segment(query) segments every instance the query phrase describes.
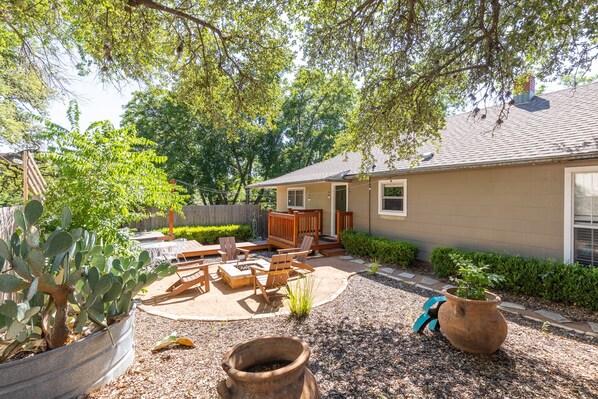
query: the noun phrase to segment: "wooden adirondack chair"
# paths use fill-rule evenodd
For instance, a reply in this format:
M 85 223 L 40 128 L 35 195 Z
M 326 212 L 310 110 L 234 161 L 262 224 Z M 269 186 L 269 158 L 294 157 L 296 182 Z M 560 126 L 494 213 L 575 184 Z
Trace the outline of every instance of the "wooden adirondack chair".
M 206 293 L 210 291 L 209 275 L 208 270 L 209 265 L 203 265 L 204 260 L 202 259 L 196 260 L 176 263 L 177 269 L 176 275 L 180 278 L 166 289 L 166 293 L 164 294 L 155 296 L 142 302 L 149 304 L 156 304 L 156 303 L 176 296 L 192 288 L 197 288 L 201 293 L 201 288 L 203 285 L 203 293 Z M 183 275 L 179 273 L 190 270 L 196 270 L 194 273 Z
M 249 255 L 250 251 L 249 249 L 237 248 L 236 243 L 235 237 L 220 237 L 219 241 L 221 249 L 217 252 L 221 255 L 222 263 L 226 263 L 230 261 L 237 261 L 240 253 L 244 253 L 244 261 L 246 261 Z
M 271 299 L 275 297 L 281 297 L 284 295 L 277 293 L 269 294 L 266 289 L 277 288 L 286 285 L 289 275 L 292 270 L 292 262 L 295 255 L 293 254 L 280 254 L 278 255 L 273 255 L 270 262 L 269 268 L 265 268 L 258 266 L 251 266 L 251 269 L 254 282 L 254 295 L 257 294 L 257 288 L 259 288 L 267 302 L 271 305 Z
M 296 253 L 292 263 L 293 267 L 294 267 L 310 271 L 311 272 L 315 271 L 315 269 L 305 263 L 308 255 L 311 251 L 311 247 L 314 240 L 313 236 L 306 235 L 303 239 L 300 248 L 294 248 L 280 249 L 277 251 L 279 254 Z

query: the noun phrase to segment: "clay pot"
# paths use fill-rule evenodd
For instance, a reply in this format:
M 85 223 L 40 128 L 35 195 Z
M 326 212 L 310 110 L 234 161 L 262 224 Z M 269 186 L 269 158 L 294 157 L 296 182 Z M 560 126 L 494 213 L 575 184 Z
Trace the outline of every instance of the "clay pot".
M 306 366 L 310 355 L 310 349 L 305 342 L 296 337 L 270 336 L 250 340 L 237 345 L 225 354 L 222 361 L 222 367 L 228 376 L 228 380 L 222 380 L 217 387 L 218 394 L 225 399 L 320 399 L 320 394 L 314 376 Z M 283 367 L 271 371 L 253 372 L 245 370 L 273 363 L 288 364 Z
M 463 299 L 455 295 L 456 287 L 442 291 L 447 300 L 440 308 L 438 318 L 441 330 L 453 346 L 466 352 L 475 353 L 491 354 L 498 350 L 506 338 L 507 334 L 507 323 L 503 316 L 497 308 L 501 301 L 497 295 L 486 292 L 487 301 Z

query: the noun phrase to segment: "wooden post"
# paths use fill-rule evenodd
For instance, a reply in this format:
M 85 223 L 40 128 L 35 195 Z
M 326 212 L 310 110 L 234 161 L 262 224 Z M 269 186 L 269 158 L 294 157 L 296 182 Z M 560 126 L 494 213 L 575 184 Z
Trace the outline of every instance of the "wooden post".
M 321 214 L 318 210 L 317 215 L 317 222 L 315 228 L 315 243 L 318 244 L 319 244 L 319 237 L 321 218 Z
M 272 210 L 270 207 L 268 210 L 267 233 L 268 238 L 270 236 L 271 226 L 271 216 Z
M 293 246 L 296 247 L 297 247 L 298 235 L 298 217 L 299 211 L 294 211 L 293 214 L 294 215 L 293 222 Z
M 341 228 L 341 215 L 340 217 L 341 212 L 342 211 L 338 210 L 336 212 L 336 228 L 337 242 L 340 242 Z
M 172 206 L 169 212 L 169 234 L 170 240 L 174 239 L 174 231 L 173 233 L 174 225 L 174 212 L 172 208 Z M 175 180 L 176 179 L 172 179 L 171 178 L 170 183 L 174 186 L 176 185 Z M 173 188 L 170 192 L 174 192 L 174 187 Z
M 26 203 L 28 200 L 28 193 L 29 189 L 28 174 L 29 152 L 28 150 L 24 150 L 22 154 L 22 158 L 23 180 L 23 203 Z

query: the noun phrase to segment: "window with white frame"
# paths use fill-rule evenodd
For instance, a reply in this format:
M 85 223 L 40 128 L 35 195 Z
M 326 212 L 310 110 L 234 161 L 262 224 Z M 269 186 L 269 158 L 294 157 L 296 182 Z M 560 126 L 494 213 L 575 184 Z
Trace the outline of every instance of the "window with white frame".
M 287 204 L 288 208 L 304 208 L 305 200 L 305 188 L 289 188 L 287 191 Z
M 571 217 L 569 223 L 569 231 L 572 248 L 569 250 L 571 254 L 570 261 L 593 266 L 598 266 L 598 167 L 591 169 L 585 168 L 575 169 L 571 172 L 570 181 L 571 209 L 569 210 Z
M 378 208 L 378 214 L 382 215 L 401 216 L 407 216 L 407 183 L 406 179 L 392 180 L 387 180 L 379 181 L 378 186 L 378 197 L 379 201 Z

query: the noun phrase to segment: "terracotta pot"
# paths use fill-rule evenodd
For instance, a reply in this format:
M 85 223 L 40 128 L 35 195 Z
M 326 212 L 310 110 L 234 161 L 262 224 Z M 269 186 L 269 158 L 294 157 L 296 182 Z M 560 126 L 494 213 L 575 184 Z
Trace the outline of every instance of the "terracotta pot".
M 237 345 L 225 354 L 222 361 L 222 367 L 228 376 L 228 380 L 222 380 L 217 387 L 218 394 L 225 399 L 320 399 L 320 394 L 314 376 L 306 366 L 310 355 L 310 349 L 305 342 L 296 337 L 270 336 L 250 340 Z M 259 372 L 247 372 L 250 368 L 271 363 L 290 363 L 285 366 L 271 371 Z
M 506 338 L 507 334 L 507 323 L 497 307 L 501 301 L 500 297 L 492 293 L 486 292 L 487 301 L 463 299 L 455 295 L 456 287 L 442 291 L 447 300 L 440 308 L 438 318 L 441 329 L 452 345 L 466 352 L 475 353 L 491 354 L 498 350 Z

